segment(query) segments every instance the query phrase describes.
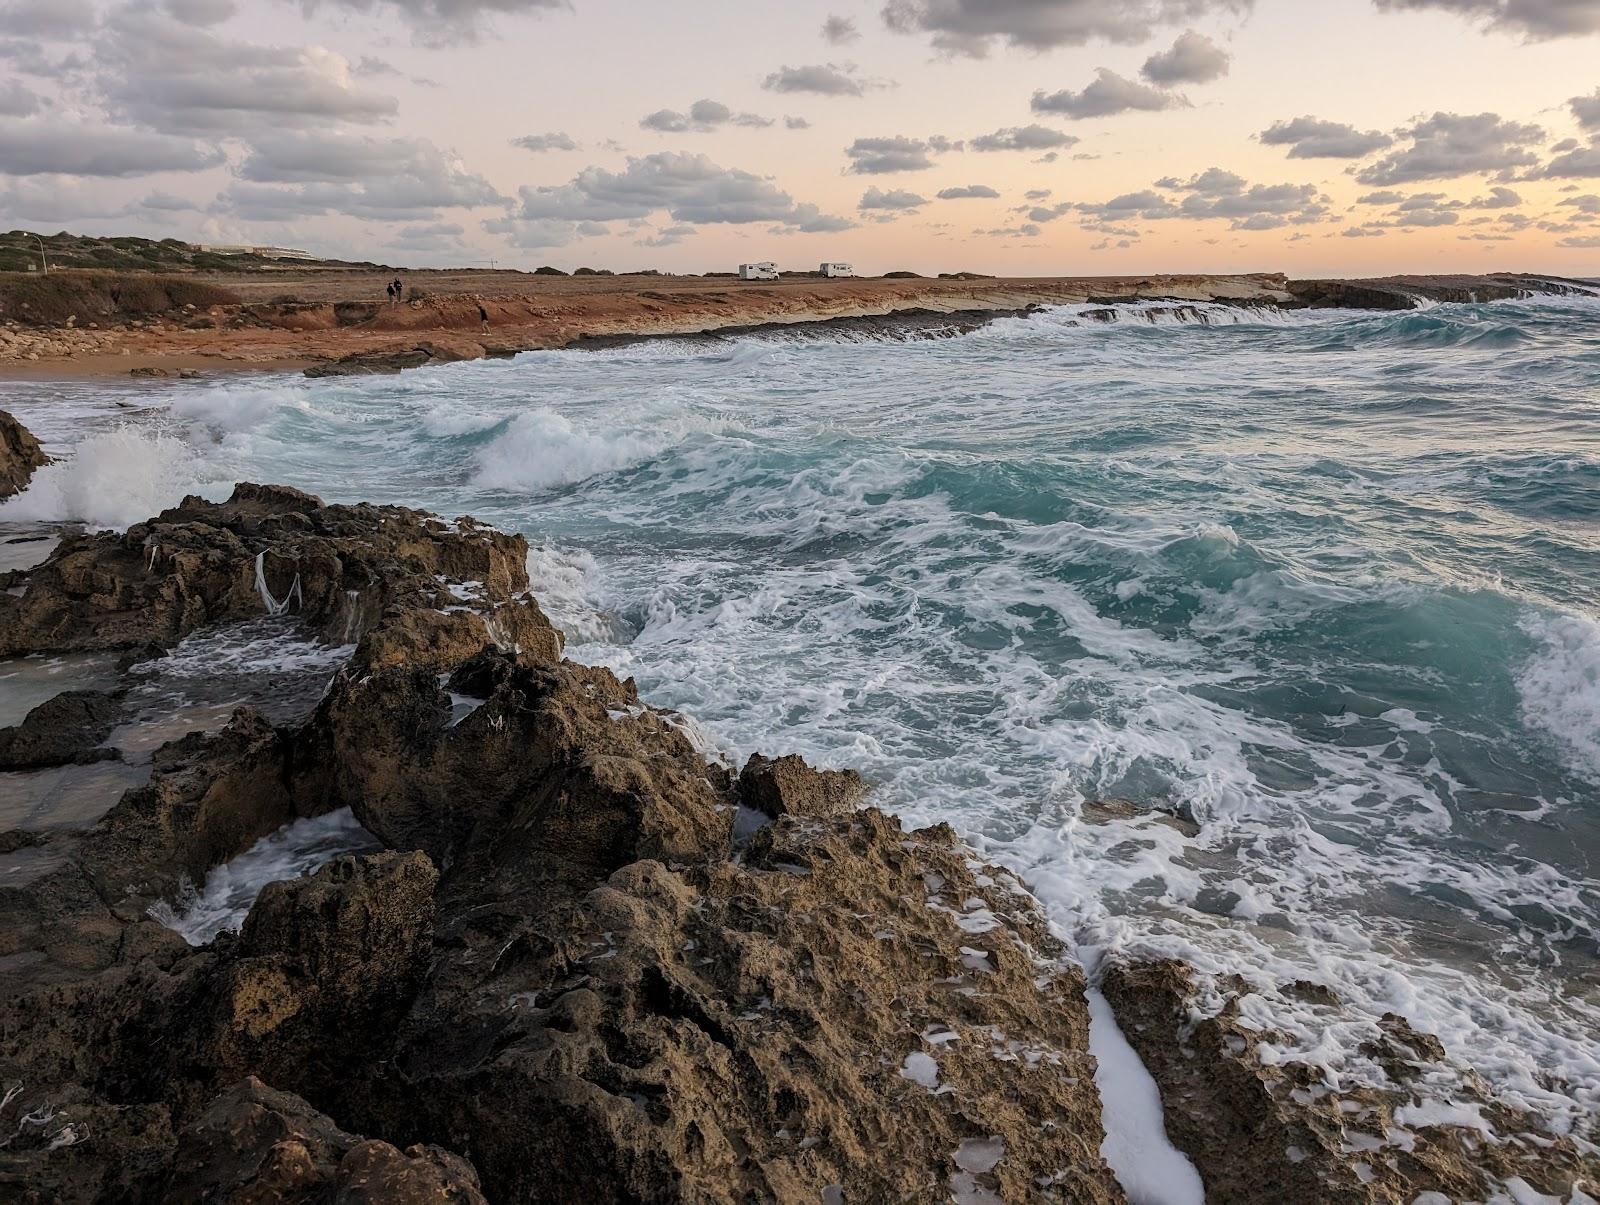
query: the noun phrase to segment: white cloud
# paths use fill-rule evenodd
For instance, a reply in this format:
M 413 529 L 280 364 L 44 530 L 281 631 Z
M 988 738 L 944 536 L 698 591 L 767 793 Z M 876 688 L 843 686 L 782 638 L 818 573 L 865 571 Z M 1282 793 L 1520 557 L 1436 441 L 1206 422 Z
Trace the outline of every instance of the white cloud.
M 1263 145 L 1290 146 L 1288 157 L 1304 159 L 1358 159 L 1393 145 L 1394 138 L 1380 131 L 1361 131 L 1348 124 L 1324 120 L 1309 116 L 1303 116 L 1290 120 L 1276 122 L 1258 136 Z
M 1210 38 L 1192 31 L 1186 31 L 1177 38 L 1170 49 L 1153 55 L 1144 62 L 1141 72 L 1145 79 L 1162 86 L 1184 83 L 1202 84 L 1212 82 L 1228 75 L 1232 57 Z
M 98 47 L 103 91 L 112 109 L 138 122 L 172 133 L 240 135 L 255 129 L 322 126 L 329 122 L 375 123 L 392 119 L 398 108 L 395 98 L 355 87 L 348 61 L 336 53 L 320 47 L 264 46 L 226 40 L 152 10 L 132 7 L 118 10 L 108 18 L 106 39 Z
M 887 81 L 872 80 L 861 77 L 853 64 L 839 65 L 829 63 L 795 67 L 785 66 L 767 76 L 761 86 L 768 90 L 783 93 L 808 93 L 827 96 L 862 97 L 868 90 L 888 86 Z
M 528 15 L 570 8 L 568 0 L 301 0 L 302 6 L 309 11 L 324 7 L 361 13 L 395 12 L 411 27 L 415 40 L 425 45 L 444 46 L 474 42 L 480 40 L 495 17 Z
M 53 174 L 104 177 L 131 177 L 169 171 L 194 172 L 221 165 L 225 158 L 219 150 L 182 138 L 128 128 L 39 117 L 0 121 L 0 173 L 18 176 Z
M 974 151 L 989 152 L 1012 150 L 1046 150 L 1076 145 L 1080 139 L 1037 124 L 1031 124 L 1024 127 L 1009 127 L 973 138 L 970 144 Z
M 821 31 L 823 39 L 831 45 L 845 45 L 860 39 L 860 34 L 854 20 L 836 15 L 829 15 L 824 22 Z
M 1490 29 L 1520 34 L 1533 41 L 1600 32 L 1600 0 L 1375 0 L 1380 11 L 1436 10 L 1451 13 L 1474 21 Z
M 1356 179 L 1368 185 L 1393 185 L 1433 179 L 1446 179 L 1474 173 L 1502 171 L 1530 165 L 1537 160 L 1528 148 L 1543 141 L 1544 131 L 1538 126 L 1507 121 L 1492 113 L 1471 115 L 1437 112 L 1430 117 L 1398 132 L 1410 145 L 1388 155 L 1356 174 Z
M 1096 79 L 1079 92 L 1063 90 L 1047 94 L 1041 90 L 1034 93 L 1030 107 L 1037 113 L 1065 116 L 1074 120 L 1114 115 L 1131 111 L 1158 111 L 1179 107 L 1187 107 L 1189 102 L 1181 95 L 1128 79 L 1106 68 L 1100 68 Z
M 815 205 L 798 203 L 772 180 L 738 169 L 724 168 L 702 154 L 662 152 L 629 160 L 626 169 L 617 173 L 591 165 L 565 185 L 520 189 L 521 204 L 507 217 L 488 224 L 492 232 L 508 234 L 523 246 L 559 246 L 575 237 L 576 224 L 644 219 L 663 211 L 678 225 L 737 224 L 772 221 L 790 232 L 804 233 L 848 229 L 850 220 L 822 213 Z
M 860 211 L 886 210 L 895 211 L 913 210 L 928 203 L 926 198 L 907 190 L 881 190 L 876 187 L 869 187 L 863 195 L 857 207 Z
M 1600 132 L 1600 86 L 1592 94 L 1574 97 L 1567 103 L 1581 128 L 1587 131 Z
M 667 133 L 698 132 L 711 132 L 730 125 L 753 128 L 766 128 L 774 124 L 773 120 L 751 113 L 736 113 L 723 103 L 703 98 L 691 105 L 687 113 L 664 109 L 648 115 L 639 121 L 641 128 Z
M 857 174 L 890 174 L 925 170 L 934 166 L 931 154 L 942 148 L 935 148 L 930 141 L 899 136 L 856 139 L 844 152 L 851 162 L 848 171 Z
M 928 35 L 934 47 L 947 54 L 984 58 L 996 42 L 1036 51 L 1100 40 L 1132 45 L 1146 40 L 1158 29 L 1210 15 L 1236 15 L 1249 12 L 1253 0 L 888 0 L 881 12 L 886 26 L 893 32 Z
M 512 140 L 512 145 L 536 153 L 551 151 L 577 151 L 580 145 L 565 132 L 546 132 L 548 133 L 523 135 Z

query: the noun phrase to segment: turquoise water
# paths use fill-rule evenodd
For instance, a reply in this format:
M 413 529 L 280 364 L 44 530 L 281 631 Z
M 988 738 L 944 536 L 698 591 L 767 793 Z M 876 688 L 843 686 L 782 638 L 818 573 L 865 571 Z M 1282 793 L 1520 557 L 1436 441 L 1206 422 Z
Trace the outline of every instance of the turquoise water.
M 1083 321 L 1068 308 L 950 340 L 898 343 L 751 337 L 725 343 L 552 353 L 344 382 L 275 377 L 167 385 L 0 385 L 0 402 L 73 459 L 45 471 L 0 520 L 78 516 L 113 527 L 241 478 L 287 482 L 336 500 L 392 501 L 487 519 L 530 536 L 536 592 L 571 635 L 570 655 L 632 673 L 652 702 L 683 709 L 729 757 L 794 750 L 869 775 L 879 804 L 919 822 L 947 820 L 1025 878 L 1090 965 L 1106 950 L 1179 952 L 1210 972 L 1250 977 L 1261 1022 L 1282 1030 L 1284 1055 L 1319 1062 L 1349 1081 L 1376 1074 L 1358 1049 L 1379 1014 L 1395 1010 L 1432 1033 L 1506 1095 L 1567 1123 L 1593 1118 L 1600 1092 L 1600 304 L 1555 300 L 1386 314 L 1296 314 L 1271 323 L 1218 308 L 1211 324 Z M 1115 796 L 1198 820 L 1197 838 L 1144 818 L 1086 824 L 1082 802 Z M 1329 983 L 1344 1003 L 1335 1016 L 1275 989 L 1294 978 Z

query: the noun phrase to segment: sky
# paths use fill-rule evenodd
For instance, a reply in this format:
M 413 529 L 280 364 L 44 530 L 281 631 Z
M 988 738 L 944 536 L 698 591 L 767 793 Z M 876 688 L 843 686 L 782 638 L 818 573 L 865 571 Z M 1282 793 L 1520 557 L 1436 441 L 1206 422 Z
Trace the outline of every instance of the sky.
M 675 0 L 0 0 L 0 228 L 173 237 L 193 242 L 269 244 L 406 265 L 718 270 L 769 258 L 787 269 L 848 260 L 861 272 L 965 270 L 1010 275 L 1280 270 L 1295 275 L 1507 270 L 1600 275 L 1600 0 Z

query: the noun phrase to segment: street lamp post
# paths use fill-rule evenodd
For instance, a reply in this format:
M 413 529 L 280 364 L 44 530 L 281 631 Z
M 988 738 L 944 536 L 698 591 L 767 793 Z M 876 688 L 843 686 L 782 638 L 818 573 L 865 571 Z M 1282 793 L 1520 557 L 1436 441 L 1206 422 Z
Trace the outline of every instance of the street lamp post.
M 34 236 L 39 245 L 43 270 L 46 275 L 49 271 L 49 265 L 46 250 L 41 237 L 36 234 Z

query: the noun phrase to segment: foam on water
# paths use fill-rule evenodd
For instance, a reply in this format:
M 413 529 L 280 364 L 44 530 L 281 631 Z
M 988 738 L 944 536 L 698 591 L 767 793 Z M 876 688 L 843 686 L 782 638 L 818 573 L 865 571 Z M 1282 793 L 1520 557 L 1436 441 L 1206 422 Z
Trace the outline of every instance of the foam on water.
M 944 341 L 748 340 L 550 354 L 386 378 L 229 384 L 206 416 L 137 418 L 138 431 L 180 441 L 198 478 L 280 480 L 336 500 L 394 501 L 482 518 L 529 534 L 532 587 L 578 656 L 635 676 L 645 697 L 693 717 L 704 744 L 730 759 L 787 751 L 868 774 L 879 804 L 918 823 L 946 820 L 1029 883 L 1061 934 L 1086 954 L 1171 953 L 1216 977 L 1246 977 L 1245 1017 L 1282 1035 L 1267 1055 L 1310 1062 L 1347 1085 L 1382 1073 L 1362 1051 L 1387 1011 L 1438 1037 L 1500 1092 L 1568 1126 L 1589 1126 L 1600 1107 L 1600 1019 L 1591 986 L 1600 962 L 1600 786 L 1596 766 L 1600 535 L 1592 400 L 1600 378 L 1600 306 L 1559 300 L 1390 314 L 1279 316 L 1224 307 L 1207 322 L 1052 311 Z M 1146 816 L 1088 824 L 1083 802 L 1121 796 L 1194 818 L 1198 837 Z M 1295 979 L 1327 984 L 1346 1006 L 1332 1011 L 1280 991 Z M 1444 1075 L 1420 1088 L 1419 1109 L 1461 1104 Z M 50 425 L 49 402 L 22 397 L 6 407 Z M 72 400 L 96 436 L 92 397 Z
M 546 408 L 517 415 L 494 440 L 478 452 L 479 467 L 471 483 L 482 489 L 525 493 L 540 492 L 643 465 L 693 433 L 713 430 L 715 423 L 682 416 L 663 416 L 658 422 L 606 429 L 585 428 Z
M 1549 733 L 1567 756 L 1574 770 L 1593 783 L 1600 783 L 1600 622 L 1584 616 L 1529 616 L 1522 624 L 1543 646 L 1528 659 L 1517 681 L 1528 721 Z
M 293 879 L 312 872 L 340 853 L 373 852 L 380 844 L 360 826 L 349 809 L 341 809 L 320 817 L 298 820 L 256 842 L 249 850 L 227 863 L 212 869 L 199 889 L 186 882 L 175 901 L 157 903 L 150 910 L 151 917 L 179 933 L 192 946 L 206 945 L 222 932 L 237 932 L 263 887 L 272 882 Z

